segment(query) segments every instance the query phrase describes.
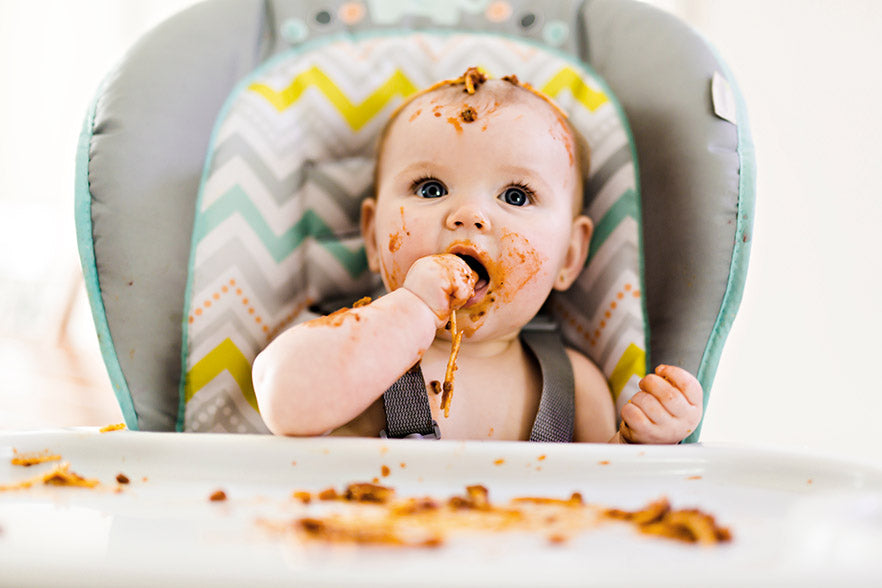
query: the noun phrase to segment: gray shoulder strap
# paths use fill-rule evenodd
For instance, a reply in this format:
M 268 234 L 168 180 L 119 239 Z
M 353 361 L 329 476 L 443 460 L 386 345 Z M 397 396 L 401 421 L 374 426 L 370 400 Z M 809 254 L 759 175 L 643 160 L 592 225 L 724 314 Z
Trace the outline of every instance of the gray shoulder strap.
M 557 327 L 551 322 L 534 320 L 521 331 L 521 339 L 539 363 L 542 379 L 542 388 L 539 406 L 530 437 L 531 441 L 571 442 L 573 438 L 575 413 L 575 382 L 571 364 L 567 356 Z
M 386 428 L 380 433 L 381 437 L 398 438 L 429 438 L 440 439 L 440 429 L 436 421 L 432 417 L 425 381 L 418 362 L 388 389 L 383 395 L 386 418 Z
M 572 367 L 566 353 L 558 330 L 552 322 L 533 320 L 521 333 L 522 340 L 539 364 L 542 380 L 542 388 L 539 406 L 529 441 L 570 442 L 573 437 L 575 413 L 575 387 Z M 416 364 L 389 388 L 383 395 L 386 416 L 386 427 L 381 433 L 381 437 L 400 438 L 431 438 L 440 439 L 440 427 L 432 418 L 425 382 L 419 364 Z

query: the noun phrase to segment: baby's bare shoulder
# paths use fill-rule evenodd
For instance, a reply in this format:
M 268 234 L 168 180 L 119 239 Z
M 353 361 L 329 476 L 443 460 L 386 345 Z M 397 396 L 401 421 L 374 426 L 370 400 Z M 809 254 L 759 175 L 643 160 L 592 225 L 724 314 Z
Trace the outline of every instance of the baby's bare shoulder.
M 615 432 L 615 407 L 606 378 L 597 365 L 579 351 L 567 347 L 566 351 L 572 365 L 575 382 L 575 407 L 576 411 L 575 434 L 574 441 L 591 442 L 606 442 Z

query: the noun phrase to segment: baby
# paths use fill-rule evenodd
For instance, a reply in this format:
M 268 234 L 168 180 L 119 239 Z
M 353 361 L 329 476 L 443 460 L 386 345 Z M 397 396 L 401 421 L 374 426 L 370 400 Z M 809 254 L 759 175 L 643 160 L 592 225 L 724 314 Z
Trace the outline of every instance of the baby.
M 511 77 L 490 81 L 472 67 L 461 79 L 443 82 L 416 95 L 394 114 L 381 137 L 376 168 L 376 197 L 363 201 L 361 227 L 370 268 L 380 274 L 388 293 L 371 302 L 292 327 L 275 339 L 254 361 L 253 381 L 262 417 L 273 433 L 289 435 L 335 434 L 377 436 L 386 425 L 383 394 L 417 363 L 425 379 L 431 412 L 445 439 L 527 440 L 539 406 L 542 378 L 537 361 L 521 340 L 521 330 L 537 314 L 552 290 L 565 290 L 576 280 L 586 261 L 593 224 L 581 212 L 585 153 L 565 114 L 542 95 Z M 681 367 L 661 366 L 640 381 L 640 390 L 622 410 L 618 431 L 612 396 L 601 370 L 578 351 L 566 349 L 575 382 L 574 442 L 678 443 L 696 428 L 702 413 L 702 390 L 697 380 Z M 462 332 L 455 381 L 456 397 L 446 414 L 436 384 L 444 380 L 450 354 L 452 317 Z

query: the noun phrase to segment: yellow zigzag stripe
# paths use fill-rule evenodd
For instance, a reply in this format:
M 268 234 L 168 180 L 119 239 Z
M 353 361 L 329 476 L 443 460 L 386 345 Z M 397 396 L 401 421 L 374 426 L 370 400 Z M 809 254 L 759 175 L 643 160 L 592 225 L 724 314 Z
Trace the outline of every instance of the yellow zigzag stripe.
M 217 376 L 225 370 L 229 372 L 237 383 L 245 399 L 254 410 L 259 412 L 251 377 L 251 363 L 228 337 L 192 367 L 187 374 L 185 388 L 185 401 L 189 402 L 194 395 Z
M 323 93 L 333 106 L 337 109 L 353 130 L 357 131 L 372 118 L 378 114 L 395 95 L 406 97 L 418 90 L 401 70 L 397 70 L 387 80 L 360 104 L 354 105 L 332 80 L 315 65 L 309 69 L 299 74 L 284 90 L 276 91 L 264 84 L 253 83 L 248 89 L 261 95 L 275 107 L 277 111 L 282 112 L 296 102 L 310 86 L 314 86 Z
M 645 360 L 645 352 L 633 343 L 628 346 L 616 365 L 609 377 L 609 381 L 614 400 L 617 400 L 626 384 L 634 374 L 641 378 L 646 375 Z
M 586 85 L 578 73 L 571 68 L 565 67 L 558 72 L 540 91 L 550 97 L 555 98 L 564 88 L 569 88 L 574 98 L 586 107 L 589 111 L 593 112 L 609 100 L 606 94 L 595 90 Z

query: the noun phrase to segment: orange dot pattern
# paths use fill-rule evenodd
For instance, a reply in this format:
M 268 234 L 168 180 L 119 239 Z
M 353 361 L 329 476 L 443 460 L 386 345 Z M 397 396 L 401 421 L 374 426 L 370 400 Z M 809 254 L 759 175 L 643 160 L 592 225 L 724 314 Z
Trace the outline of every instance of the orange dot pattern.
M 243 291 L 237 284 L 236 280 L 232 278 L 209 296 L 198 306 L 195 309 L 188 319 L 189 324 L 193 324 L 197 317 L 201 317 L 204 313 L 203 309 L 209 309 L 212 305 L 212 303 L 220 300 L 222 296 L 231 294 L 235 295 L 246 308 L 248 313 L 261 328 L 264 333 L 268 333 L 270 329 L 261 316 L 256 313 L 256 309 L 250 303 L 249 299 L 244 295 Z
M 225 295 L 235 295 L 252 319 L 260 328 L 265 335 L 267 343 L 293 322 L 296 317 L 314 302 L 310 297 L 299 303 L 276 325 L 272 326 L 259 314 L 249 298 L 238 285 L 235 279 L 231 278 L 196 307 L 193 312 L 188 318 L 188 323 L 193 324 L 197 318 L 202 317 L 207 309 L 211 308 L 213 302 L 218 302 Z
M 640 290 L 635 288 L 632 284 L 626 283 L 613 297 L 613 298 L 604 310 L 601 318 L 594 329 L 585 326 L 559 303 L 554 305 L 555 309 L 572 328 L 589 343 L 590 347 L 596 347 L 600 340 L 602 334 L 620 303 L 627 296 L 634 298 L 640 298 Z

